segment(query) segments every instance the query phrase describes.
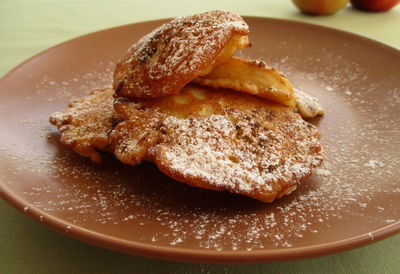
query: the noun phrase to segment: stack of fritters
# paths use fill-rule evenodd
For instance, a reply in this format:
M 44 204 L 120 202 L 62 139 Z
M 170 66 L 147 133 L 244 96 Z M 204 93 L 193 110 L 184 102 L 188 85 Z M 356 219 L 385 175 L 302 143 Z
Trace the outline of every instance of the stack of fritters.
M 269 68 L 262 62 L 233 57 L 234 52 L 250 45 L 247 35 L 248 27 L 240 16 L 227 12 L 213 11 L 184 18 L 178 18 L 160 27 L 141 39 L 128 50 L 115 69 L 113 89 L 100 90 L 72 103 L 67 110 L 53 114 L 50 121 L 57 126 L 62 134 L 61 142 L 83 156 L 89 157 L 95 162 L 100 162 L 100 155 L 95 149 L 111 152 L 123 163 L 136 166 L 143 160 L 153 161 L 162 172 L 176 180 L 193 186 L 215 190 L 225 190 L 255 198 L 264 202 L 270 202 L 292 192 L 301 180 L 312 174 L 313 169 L 319 166 L 323 159 L 318 130 L 295 113 L 296 105 L 304 116 L 315 116 L 323 111 L 305 93 L 301 93 L 303 100 L 299 100 L 290 83 L 280 72 Z

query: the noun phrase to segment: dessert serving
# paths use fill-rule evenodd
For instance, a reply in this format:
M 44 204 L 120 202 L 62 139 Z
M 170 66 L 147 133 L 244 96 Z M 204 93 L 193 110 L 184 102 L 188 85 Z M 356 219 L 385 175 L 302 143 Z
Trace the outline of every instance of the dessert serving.
M 232 13 L 220 11 L 213 11 L 192 16 L 175 19 L 168 23 L 161 26 L 142 38 L 130 48 L 122 59 L 116 66 L 114 74 L 114 87 L 116 94 L 133 99 L 153 98 L 170 94 L 176 94 L 189 82 L 199 76 L 207 75 L 216 66 L 229 60 L 235 51 L 251 46 L 248 38 L 249 28 L 240 16 Z
M 113 87 L 95 91 L 85 97 L 73 101 L 65 111 L 54 113 L 49 120 L 61 131 L 61 142 L 83 156 L 88 157 L 95 163 L 101 163 L 101 151 L 113 153 L 121 162 L 132 166 L 140 164 L 143 160 L 154 162 L 161 172 L 178 181 L 192 186 L 214 190 L 223 190 L 251 197 L 264 202 L 270 202 L 294 191 L 302 180 L 313 174 L 314 169 L 322 164 L 323 155 L 317 128 L 303 119 L 323 115 L 323 110 L 315 98 L 293 88 L 291 83 L 283 74 L 260 61 L 234 57 L 234 53 L 251 45 L 248 36 L 249 28 L 240 16 L 229 12 L 213 11 L 175 19 L 145 36 L 132 46 L 117 64 L 114 72 Z

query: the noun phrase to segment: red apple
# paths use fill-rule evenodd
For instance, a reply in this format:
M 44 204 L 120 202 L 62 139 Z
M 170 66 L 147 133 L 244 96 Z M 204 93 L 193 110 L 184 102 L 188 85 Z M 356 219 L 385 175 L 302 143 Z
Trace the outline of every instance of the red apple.
M 356 8 L 360 10 L 375 12 L 379 12 L 386 11 L 392 8 L 397 4 L 398 4 L 400 0 L 351 0 L 351 4 Z
M 296 7 L 304 13 L 308 14 L 317 15 L 324 15 L 331 14 L 339 10 L 345 6 L 349 1 L 350 0 L 292 0 L 292 1 L 296 6 Z

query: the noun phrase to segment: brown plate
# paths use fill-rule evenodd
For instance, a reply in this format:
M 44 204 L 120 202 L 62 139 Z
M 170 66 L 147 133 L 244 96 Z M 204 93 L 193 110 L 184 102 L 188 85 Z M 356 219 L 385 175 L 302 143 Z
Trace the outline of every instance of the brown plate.
M 326 152 L 326 164 L 312 178 L 304 182 L 295 193 L 271 204 L 263 204 L 252 199 L 226 193 L 196 189 L 177 183 L 161 174 L 153 164 L 146 163 L 133 168 L 122 164 L 109 155 L 102 166 L 97 166 L 67 150 L 59 142 L 59 133 L 47 122 L 50 113 L 64 108 L 72 96 L 81 96 L 90 90 L 110 84 L 114 64 L 127 48 L 140 37 L 165 21 L 155 21 L 124 26 L 93 33 L 56 46 L 30 59 L 13 70 L 0 81 L 0 195 L 28 216 L 62 233 L 89 243 L 123 252 L 166 259 L 207 262 L 254 262 L 288 260 L 324 255 L 368 244 L 400 231 L 400 170 L 400 128 L 399 117 L 400 95 L 400 55 L 399 51 L 368 39 L 331 29 L 307 24 L 266 18 L 245 18 L 251 28 L 251 38 L 255 47 L 244 52 L 243 56 L 264 59 L 271 65 L 285 72 L 295 85 L 319 98 L 326 111 L 326 116 L 313 121 L 320 129 Z

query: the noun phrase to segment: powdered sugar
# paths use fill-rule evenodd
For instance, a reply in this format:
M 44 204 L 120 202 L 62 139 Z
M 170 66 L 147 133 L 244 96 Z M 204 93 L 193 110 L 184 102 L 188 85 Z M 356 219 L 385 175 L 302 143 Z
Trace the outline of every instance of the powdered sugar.
M 384 164 L 383 163 L 376 160 L 370 159 L 372 160 L 369 160 L 366 164 L 365 162 L 364 166 L 369 167 L 374 169 L 376 168 L 380 168 L 384 167 Z
M 176 94 L 186 84 L 198 76 L 210 65 L 217 61 L 218 56 L 228 44 L 235 34 L 247 35 L 249 30 L 247 25 L 240 16 L 229 12 L 217 11 L 212 11 L 183 18 L 177 18 L 161 26 L 142 38 L 132 46 L 117 65 L 114 76 L 114 85 L 118 94 L 130 98 L 142 98 L 157 97 L 169 94 Z
M 39 144 L 34 140 L 41 140 L 51 130 L 47 125 L 47 116 L 40 119 L 20 116 L 18 126 L 35 133 L 39 137 L 28 142 L 33 151 L 21 149 L 22 142 L 3 142 L 0 147 L 2 168 L 10 168 L 11 172 L 7 177 L 1 176 L 1 181 L 8 182 L 7 188 L 15 186 L 22 187 L 18 183 L 26 170 L 30 170 L 32 181 L 45 176 L 48 181 L 39 185 L 25 185 L 24 196 L 31 206 L 50 214 L 67 214 L 67 221 L 78 226 L 94 223 L 107 227 L 118 226 L 128 237 L 135 237 L 135 241 L 148 241 L 160 245 L 185 247 L 194 243 L 200 248 L 218 250 L 255 250 L 273 247 L 287 247 L 300 245 L 304 239 L 323 233 L 327 235 L 337 228 L 331 226 L 334 219 L 337 226 L 346 227 L 348 220 L 363 223 L 371 210 L 379 213 L 382 218 L 373 221 L 379 226 L 397 223 L 397 205 L 390 203 L 398 200 L 400 189 L 395 179 L 400 164 L 396 150 L 399 139 L 384 133 L 399 131 L 397 122 L 387 117 L 391 114 L 382 108 L 379 116 L 371 117 L 369 109 L 373 106 L 373 102 L 364 104 L 356 110 L 370 118 L 368 123 L 359 124 L 350 107 L 336 111 L 329 107 L 328 112 L 320 124 L 326 157 L 326 165 L 317 170 L 315 176 L 291 195 L 270 205 L 266 205 L 233 195 L 190 188 L 167 180 L 147 163 L 137 168 L 125 167 L 110 159 L 101 167 L 94 166 L 72 152 L 53 145 L 56 150 L 38 150 Z M 57 144 L 58 137 L 50 134 L 48 138 L 49 144 Z M 333 101 L 340 95 L 333 94 L 326 101 Z M 373 202 L 382 204 L 378 207 L 370 208 Z M 346 96 L 352 105 L 358 103 Z M 3 120 L 2 128 L 10 127 Z M 354 98 L 363 98 L 353 92 Z M 17 167 L 11 167 L 10 163 L 17 163 Z M 221 127 L 230 125 L 226 121 Z M 374 145 L 380 143 L 379 149 Z M 364 142 L 368 137 L 369 143 Z
M 58 136 L 47 124 L 48 115 L 65 104 L 73 91 L 51 75 L 39 82 L 27 106 L 37 105 L 42 109 L 41 113 L 29 113 L 16 109 L 6 100 L 2 101 L 0 125 L 0 191 L 20 193 L 21 197 L 30 209 L 39 209 L 50 215 L 76 224 L 73 229 L 84 228 L 129 241 L 149 243 L 160 246 L 221 250 L 259 250 L 275 248 L 301 247 L 309 243 L 318 244 L 336 241 L 366 233 L 372 240 L 377 240 L 372 230 L 398 225 L 400 190 L 399 184 L 400 148 L 398 113 L 400 98 L 397 67 L 392 74 L 374 76 L 362 65 L 352 60 L 340 64 L 336 62 L 338 56 L 327 49 L 321 50 L 320 57 L 301 57 L 274 55 L 273 38 L 270 46 L 266 51 L 268 63 L 273 65 L 274 60 L 295 84 L 318 98 L 328 113 L 322 119 L 314 121 L 320 128 L 326 156 L 325 165 L 288 197 L 268 205 L 234 195 L 190 188 L 176 183 L 161 175 L 154 166 L 145 163 L 138 168 L 126 167 L 107 157 L 105 165 L 97 167 L 62 147 L 58 142 Z M 98 79 L 110 79 L 110 73 L 94 74 L 81 84 L 89 83 L 98 89 Z M 282 47 L 289 36 L 281 35 Z M 366 84 L 369 78 L 377 79 L 374 84 Z M 382 67 L 379 58 L 373 58 L 373 62 Z M 312 63 L 313 72 L 303 68 Z M 356 234 L 350 232 L 355 226 L 360 230 Z M 89 87 L 81 86 L 82 95 Z M 374 101 L 366 95 L 376 94 Z M 289 48 L 283 48 L 286 53 L 294 52 Z M 353 52 L 349 46 L 342 52 Z M 326 86 L 332 87 L 333 91 L 325 91 Z M 302 42 L 285 44 L 295 46 Z M 24 96 L 20 101 L 23 105 L 26 101 Z M 51 103 L 43 98 L 53 98 Z M 340 59 L 349 58 L 349 54 Z
M 258 188 L 265 182 L 265 179 L 258 177 L 255 173 L 248 170 L 250 162 L 243 163 L 246 169 L 238 169 L 229 158 L 229 154 L 235 155 L 228 143 L 220 143 L 220 140 L 226 139 L 234 133 L 234 125 L 228 120 L 221 116 L 213 116 L 209 118 L 200 121 L 196 121 L 194 126 L 196 130 L 194 137 L 190 129 L 190 120 L 181 120 L 168 117 L 164 123 L 166 128 L 175 127 L 176 133 L 181 138 L 177 141 L 183 146 L 174 146 L 170 151 L 166 152 L 166 160 L 172 163 L 172 169 L 178 172 L 184 172 L 185 176 L 192 176 L 202 178 L 221 188 L 226 181 L 228 184 L 233 183 L 232 187 L 236 188 L 241 192 L 249 192 L 253 187 Z M 245 183 L 242 178 L 249 178 L 249 180 L 255 182 L 256 186 Z M 193 136 L 197 142 L 191 143 L 189 136 Z M 236 157 L 243 160 L 244 156 L 239 152 Z M 218 146 L 218 151 L 212 148 Z M 272 190 L 268 185 L 267 189 Z
M 172 137 L 173 141 L 168 147 L 164 147 L 166 161 L 171 165 L 171 169 L 189 178 L 198 178 L 218 188 L 227 189 L 235 193 L 271 192 L 277 183 L 283 181 L 289 181 L 294 177 L 296 181 L 310 173 L 312 168 L 320 164 L 322 156 L 318 154 L 304 154 L 308 151 L 314 146 L 318 146 L 318 139 L 308 132 L 303 120 L 291 120 L 287 123 L 297 129 L 298 136 L 291 136 L 295 139 L 300 139 L 302 141 L 285 144 L 293 147 L 297 154 L 286 154 L 282 147 L 285 139 L 286 132 L 262 130 L 256 133 L 249 124 L 256 123 L 257 119 L 253 118 L 247 124 L 246 120 L 237 118 L 240 122 L 235 124 L 222 115 L 214 115 L 206 118 L 184 119 L 169 117 L 163 122 L 166 132 L 174 131 Z M 260 150 L 253 147 L 258 145 L 256 139 L 264 142 L 268 148 Z M 237 134 L 238 128 L 243 131 L 242 136 Z M 282 164 L 281 154 L 287 156 Z M 299 157 L 306 157 L 299 161 Z M 278 124 L 277 127 L 285 127 Z
M 155 162 L 161 170 L 176 180 L 202 187 L 228 191 L 249 196 L 267 202 L 271 201 L 293 191 L 301 179 L 312 173 L 312 169 L 320 165 L 322 160 L 321 148 L 318 141 L 319 134 L 315 127 L 301 119 L 302 118 L 287 107 L 277 107 L 260 98 L 231 91 L 188 85 L 177 95 L 149 101 L 131 102 L 124 100 L 117 100 L 116 109 L 126 120 L 120 123 L 111 133 L 111 139 L 115 147 L 114 152 L 118 159 L 127 164 L 136 165 L 143 159 L 149 159 Z

